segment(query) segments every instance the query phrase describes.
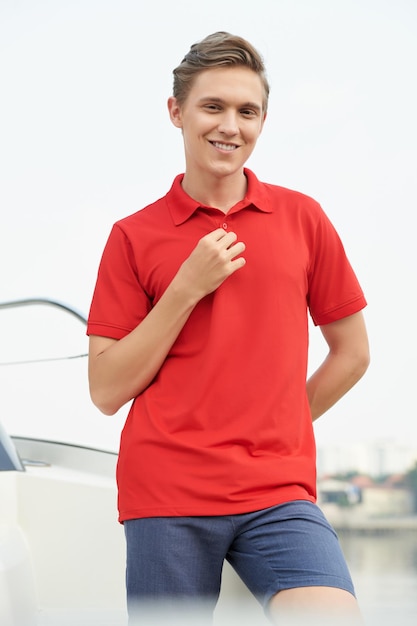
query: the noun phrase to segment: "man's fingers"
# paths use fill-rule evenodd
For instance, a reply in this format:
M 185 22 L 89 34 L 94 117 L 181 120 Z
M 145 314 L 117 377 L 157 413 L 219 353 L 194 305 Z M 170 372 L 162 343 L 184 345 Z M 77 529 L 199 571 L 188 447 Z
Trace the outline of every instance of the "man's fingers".
M 245 251 L 246 247 L 244 243 L 242 242 L 237 242 L 237 243 L 228 247 L 228 251 L 230 254 L 230 258 L 232 259 L 241 254 Z
M 223 251 L 224 256 L 223 258 L 228 261 L 233 261 L 241 254 L 245 251 L 246 247 L 244 243 L 240 241 L 237 241 L 238 238 L 236 233 L 232 231 L 226 231 L 223 229 L 219 229 L 216 232 L 216 241 L 220 246 Z M 242 258 L 243 264 L 238 264 L 239 266 L 243 265 L 245 262 Z
M 236 233 L 232 231 L 225 231 L 222 227 L 211 232 L 205 237 L 209 242 L 210 240 L 215 243 L 219 243 L 223 249 L 230 249 L 236 241 L 237 241 L 238 237 Z

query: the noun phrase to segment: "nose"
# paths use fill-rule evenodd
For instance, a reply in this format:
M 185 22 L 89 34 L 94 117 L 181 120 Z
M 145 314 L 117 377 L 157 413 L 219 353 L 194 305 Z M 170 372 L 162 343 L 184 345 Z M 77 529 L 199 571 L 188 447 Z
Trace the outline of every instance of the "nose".
M 239 127 L 237 113 L 234 111 L 228 110 L 223 113 L 219 122 L 218 128 L 219 132 L 223 134 L 229 136 L 233 136 L 239 133 Z

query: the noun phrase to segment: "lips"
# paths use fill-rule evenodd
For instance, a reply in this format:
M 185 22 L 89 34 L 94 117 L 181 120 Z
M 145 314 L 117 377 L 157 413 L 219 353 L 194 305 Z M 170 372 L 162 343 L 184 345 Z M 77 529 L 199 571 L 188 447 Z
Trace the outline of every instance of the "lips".
M 228 144 L 220 142 L 214 141 L 209 142 L 215 147 L 218 149 L 226 151 L 233 151 L 239 147 L 235 144 Z

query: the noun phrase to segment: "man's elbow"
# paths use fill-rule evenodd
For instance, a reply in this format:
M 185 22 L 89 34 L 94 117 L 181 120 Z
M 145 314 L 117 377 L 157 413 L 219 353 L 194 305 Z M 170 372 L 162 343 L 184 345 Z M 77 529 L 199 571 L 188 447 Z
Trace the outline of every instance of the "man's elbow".
M 122 405 L 118 405 L 108 394 L 94 388 L 90 384 L 90 396 L 93 403 L 104 415 L 109 416 L 115 415 Z
M 367 370 L 370 364 L 370 354 L 369 347 L 367 346 L 356 352 L 354 359 L 354 374 L 357 382 L 363 377 Z

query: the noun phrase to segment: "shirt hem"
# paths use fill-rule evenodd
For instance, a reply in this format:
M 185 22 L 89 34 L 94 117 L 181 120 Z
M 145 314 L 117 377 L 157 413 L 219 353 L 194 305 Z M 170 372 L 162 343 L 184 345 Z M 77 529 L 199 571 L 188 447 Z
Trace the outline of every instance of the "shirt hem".
M 210 504 L 202 506 L 179 506 L 175 505 L 161 506 L 134 509 L 126 511 L 120 511 L 118 520 L 121 524 L 130 519 L 136 519 L 156 517 L 217 517 L 250 513 L 280 505 L 290 501 L 306 500 L 315 503 L 317 498 L 303 489 L 298 489 L 292 496 L 270 499 L 257 502 L 247 503 L 240 503 L 233 505 L 228 503 L 221 506 Z

